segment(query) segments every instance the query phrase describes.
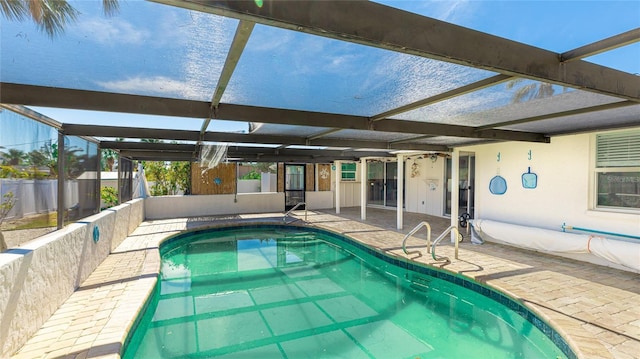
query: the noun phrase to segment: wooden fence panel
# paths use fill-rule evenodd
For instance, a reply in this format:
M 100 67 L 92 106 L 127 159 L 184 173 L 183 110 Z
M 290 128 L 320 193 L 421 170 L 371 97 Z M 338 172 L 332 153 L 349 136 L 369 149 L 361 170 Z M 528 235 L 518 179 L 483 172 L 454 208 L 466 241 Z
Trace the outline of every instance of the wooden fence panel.
M 192 165 L 192 194 L 197 195 L 222 194 L 234 194 L 236 190 L 236 183 L 237 179 L 235 163 L 220 163 L 217 166 L 202 173 L 202 168 L 196 164 Z
M 285 176 L 284 169 L 284 163 L 278 163 L 277 170 L 277 191 L 280 192 L 284 192 L 284 180 Z
M 305 190 L 308 191 L 315 191 L 315 165 L 313 164 L 306 164 L 305 173 L 305 182 L 306 180 L 305 186 Z
M 318 191 L 331 191 L 331 164 L 318 164 Z

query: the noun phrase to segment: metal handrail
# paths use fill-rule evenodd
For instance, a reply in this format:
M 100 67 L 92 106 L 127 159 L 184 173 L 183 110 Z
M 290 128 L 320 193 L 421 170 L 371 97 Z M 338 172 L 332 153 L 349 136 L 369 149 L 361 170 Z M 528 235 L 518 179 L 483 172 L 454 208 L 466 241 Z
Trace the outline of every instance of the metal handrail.
M 306 204 L 305 202 L 301 202 L 297 204 L 292 208 L 284 214 L 283 219 L 283 223 L 287 224 L 286 219 L 294 210 L 295 210 L 302 205 L 305 205 L 305 221 L 307 221 L 307 211 Z
M 458 259 L 458 250 L 460 234 L 457 226 L 450 226 L 437 238 L 433 241 L 431 252 L 433 259 L 437 261 L 444 260 L 451 262 L 448 257 L 437 257 L 435 253 L 435 249 L 437 244 L 448 234 L 452 231 L 455 231 L 455 259 Z
M 406 242 L 408 238 L 414 234 L 420 229 L 423 227 L 427 227 L 427 250 L 429 253 L 430 247 L 431 231 L 431 227 L 428 222 L 424 221 L 420 223 L 415 227 L 406 235 L 405 236 L 402 243 L 402 248 L 405 254 L 409 255 L 411 254 L 415 254 L 417 253 L 421 255 L 420 251 L 418 250 L 410 252 L 407 252 L 406 247 Z

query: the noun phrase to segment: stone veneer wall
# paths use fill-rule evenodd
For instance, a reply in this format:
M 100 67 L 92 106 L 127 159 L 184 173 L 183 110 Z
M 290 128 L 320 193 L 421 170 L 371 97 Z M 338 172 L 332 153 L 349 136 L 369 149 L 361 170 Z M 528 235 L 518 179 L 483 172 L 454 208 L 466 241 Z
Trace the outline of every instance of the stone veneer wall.
M 95 269 L 144 219 L 144 200 L 136 199 L 68 225 L 62 229 L 38 238 L 19 247 L 0 253 L 0 358 L 8 357 L 16 351 L 34 334 L 53 313 L 79 286 Z M 95 226 L 99 233 L 98 242 L 94 241 Z

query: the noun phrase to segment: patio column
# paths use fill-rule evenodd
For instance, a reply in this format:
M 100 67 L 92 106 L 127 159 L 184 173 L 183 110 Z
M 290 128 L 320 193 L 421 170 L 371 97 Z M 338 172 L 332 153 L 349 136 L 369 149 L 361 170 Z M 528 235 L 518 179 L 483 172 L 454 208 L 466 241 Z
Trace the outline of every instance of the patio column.
M 361 198 L 361 220 L 366 220 L 366 216 L 367 190 L 367 162 L 366 158 L 361 158 L 361 173 L 360 177 L 361 185 L 361 194 L 360 192 Z
M 335 161 L 334 163 L 336 168 L 335 173 L 335 200 L 336 214 L 340 214 L 340 200 L 341 194 L 340 194 L 341 172 L 341 161 Z
M 459 180 L 460 176 L 459 171 L 459 159 L 460 155 L 459 150 L 460 149 L 454 148 L 452 154 L 452 169 L 451 176 L 452 174 L 451 183 L 451 223 L 450 221 L 451 226 L 457 226 L 458 222 L 459 210 Z M 454 243 L 455 241 L 455 234 L 452 230 L 451 235 L 451 242 Z
M 397 157 L 397 195 L 396 193 L 397 200 L 397 229 L 403 229 L 403 206 L 404 194 L 403 196 L 404 190 L 404 156 L 400 153 Z
M 64 226 L 64 218 L 66 211 L 66 202 L 65 198 L 66 194 L 65 163 L 65 152 L 66 150 L 64 140 L 64 136 L 63 132 L 59 129 L 58 136 L 58 159 L 57 168 L 58 172 L 57 187 L 57 229 L 62 229 Z

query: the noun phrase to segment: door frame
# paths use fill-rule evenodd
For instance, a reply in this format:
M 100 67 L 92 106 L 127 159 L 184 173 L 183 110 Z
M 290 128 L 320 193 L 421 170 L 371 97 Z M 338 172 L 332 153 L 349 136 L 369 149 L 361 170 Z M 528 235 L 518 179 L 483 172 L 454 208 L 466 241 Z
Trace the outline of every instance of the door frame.
M 284 199 L 285 211 L 289 210 L 296 206 L 300 202 L 306 202 L 306 164 L 295 164 L 293 163 L 289 164 L 285 163 L 284 166 Z M 301 185 L 302 189 L 289 189 L 289 185 L 290 183 L 287 178 L 287 169 L 291 167 L 298 167 L 302 168 L 302 172 Z M 291 195 L 296 194 L 298 195 L 293 197 L 298 199 L 294 204 L 291 200 Z M 300 209 L 305 209 L 305 204 L 297 208 Z M 299 199 L 303 199 L 300 201 Z

